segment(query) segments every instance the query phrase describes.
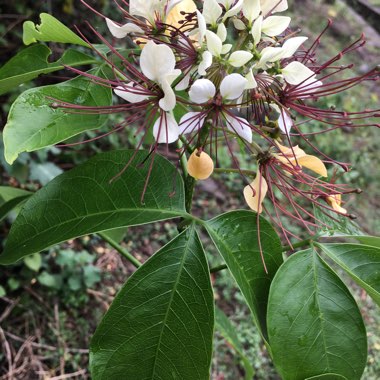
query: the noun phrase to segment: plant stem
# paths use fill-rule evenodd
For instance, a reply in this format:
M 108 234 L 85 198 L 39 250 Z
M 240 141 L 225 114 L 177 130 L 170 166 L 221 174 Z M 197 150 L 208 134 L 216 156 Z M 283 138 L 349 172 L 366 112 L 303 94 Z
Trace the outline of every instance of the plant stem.
M 178 139 L 177 142 L 177 146 L 180 152 L 180 161 L 181 167 L 183 171 L 183 177 L 186 181 L 187 175 L 188 177 L 187 162 L 187 158 L 185 153 L 183 152 L 182 152 L 184 144 L 183 143 L 181 139 Z
M 98 235 L 111 246 L 123 256 L 133 265 L 137 268 L 141 266 L 143 264 L 139 261 L 127 251 L 127 250 L 114 240 L 105 234 L 100 232 Z
M 187 169 L 187 160 L 183 161 L 181 157 L 181 166 L 182 166 L 185 185 L 185 206 L 186 210 L 190 215 L 193 201 L 193 195 L 196 182 L 195 178 L 189 175 Z M 198 146 L 201 147 L 204 145 L 208 137 L 210 125 L 206 124 L 201 129 L 199 138 L 198 142 Z
M 294 250 L 301 247 L 308 246 L 314 241 L 312 238 L 309 238 L 294 244 L 285 246 L 282 247 L 284 253 L 286 251 Z
M 210 269 L 210 273 L 216 273 L 225 269 L 227 269 L 227 265 L 225 264 L 221 264 L 223 265 L 220 265 Z
M 230 168 L 215 168 L 214 171 L 216 173 L 235 173 L 240 174 L 242 173 L 251 176 L 256 176 L 256 172 L 251 170 L 242 170 Z

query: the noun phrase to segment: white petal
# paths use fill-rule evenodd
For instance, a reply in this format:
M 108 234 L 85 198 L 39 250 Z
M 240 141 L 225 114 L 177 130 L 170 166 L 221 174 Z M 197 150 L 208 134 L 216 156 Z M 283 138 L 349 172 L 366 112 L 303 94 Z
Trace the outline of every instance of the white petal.
M 225 22 L 227 19 L 236 15 L 241 11 L 244 1 L 245 0 L 240 0 L 232 7 L 234 8 L 229 9 L 225 14 L 223 18 L 223 22 Z
M 223 98 L 224 99 L 231 100 L 238 99 L 242 94 L 248 81 L 240 74 L 235 73 L 227 76 L 222 80 L 220 87 L 220 92 Z
M 215 86 L 210 80 L 206 79 L 197 79 L 191 87 L 189 93 L 190 100 L 197 104 L 201 104 L 206 102 L 213 98 L 215 96 L 216 90 Z
M 153 81 L 158 82 L 166 75 L 172 73 L 175 67 L 176 62 L 174 54 L 172 50 L 166 45 L 159 44 L 161 45 L 156 44 L 152 41 L 149 41 L 145 46 L 141 53 L 140 60 L 140 66 L 143 73 L 147 78 Z
M 261 57 L 259 63 L 257 64 L 257 68 L 265 68 L 267 63 L 270 62 L 274 62 L 280 59 L 281 59 L 282 52 L 282 48 L 280 47 L 265 47 L 261 52 Z
M 172 72 L 172 73 L 165 76 L 164 76 L 160 82 L 161 87 L 164 93 L 164 97 L 160 99 L 159 104 L 160 108 L 164 110 L 165 111 L 170 111 L 174 109 L 175 107 L 176 101 L 176 97 L 174 92 L 171 86 L 173 82 L 181 73 L 181 71 L 177 69 Z
M 262 27 L 263 17 L 261 16 L 259 16 L 255 21 L 252 27 L 251 32 L 252 38 L 253 36 L 255 46 L 260 42 L 262 31 Z
M 247 83 L 245 87 L 246 90 L 253 89 L 257 87 L 258 85 L 253 74 L 253 72 L 251 68 L 250 70 L 246 76 L 245 78 L 247 79 Z
M 198 71 L 199 75 L 201 75 L 203 76 L 207 74 L 206 70 L 212 65 L 212 61 L 213 61 L 212 55 L 209 51 L 205 51 L 202 55 L 202 60 L 200 64 L 199 63 Z
M 227 36 L 227 31 L 226 26 L 222 23 L 218 25 L 217 34 L 221 41 L 224 42 L 226 40 Z
M 214 33 L 208 30 L 206 32 L 207 44 L 207 48 L 211 53 L 214 56 L 219 57 L 222 52 L 222 42 L 218 36 Z
M 126 87 L 120 86 L 119 86 L 114 89 L 114 93 L 118 96 L 127 101 L 131 103 L 137 103 L 143 101 L 148 98 L 148 96 L 140 93 L 143 91 L 143 88 L 137 86 L 133 86 L 134 82 L 130 82 Z
M 120 26 L 115 23 L 111 20 L 107 18 L 106 19 L 107 26 L 111 33 L 115 38 L 123 38 L 127 36 L 128 34 L 133 33 L 143 33 L 143 30 L 138 26 L 132 23 L 128 23 L 122 26 Z
M 233 20 L 234 27 L 238 30 L 242 30 L 241 31 L 246 29 L 246 25 L 239 19 L 235 18 Z
M 178 139 L 179 135 L 179 128 L 177 123 L 174 117 L 169 113 L 165 113 L 158 118 L 153 127 L 153 135 L 157 143 L 170 143 L 174 142 Z
M 289 63 L 285 68 L 282 69 L 282 73 L 286 81 L 290 84 L 296 85 L 301 83 L 314 76 L 315 74 L 314 72 L 301 63 L 296 61 Z
M 184 0 L 170 0 L 167 2 L 166 11 L 166 15 L 168 15 L 174 7 L 183 1 Z
M 280 0 L 282 1 L 276 0 L 260 0 L 262 12 L 264 16 L 271 12 L 271 13 L 282 12 L 288 9 L 288 5 L 287 0 Z
M 293 121 L 289 115 L 288 113 L 283 110 L 280 110 L 281 114 L 278 120 L 278 125 L 280 129 L 283 133 L 288 135 L 293 126 Z
M 282 16 L 270 16 L 265 19 L 264 20 L 262 26 L 262 32 L 269 36 L 276 36 L 280 34 L 286 30 L 290 23 L 291 19 L 290 17 Z
M 153 24 L 154 22 L 156 12 L 157 13 L 162 16 L 164 12 L 165 4 L 164 2 L 155 0 L 151 1 L 141 0 L 129 0 L 129 13 L 130 15 L 143 17 Z
M 253 54 L 249 53 L 251 52 L 243 51 L 234 51 L 230 56 L 228 62 L 231 66 L 238 68 L 243 66 L 253 58 Z
M 191 133 L 195 131 L 198 131 L 203 125 L 206 118 L 206 115 L 201 112 L 189 112 L 182 117 L 179 124 L 179 133 L 182 134 L 186 134 Z
M 233 117 L 229 115 L 225 115 L 227 120 L 227 128 L 232 132 L 238 135 L 249 143 L 252 143 L 252 129 L 251 129 L 247 120 L 243 118 L 239 117 Z
M 206 21 L 203 15 L 197 10 L 197 15 L 199 32 L 198 41 L 201 46 L 205 37 L 207 28 Z
M 323 87 L 323 82 L 317 80 L 316 76 L 314 74 L 314 76 L 308 79 L 304 82 L 302 84 L 298 85 L 296 91 L 300 91 L 300 99 L 305 99 L 313 96 L 313 93 L 318 90 L 322 85 Z
M 261 0 L 246 0 L 244 1 L 243 10 L 243 15 L 248 19 L 249 23 L 250 26 L 254 20 L 256 20 L 259 15 L 261 10 L 260 1 Z
M 231 44 L 225 44 L 222 46 L 222 50 L 221 54 L 223 54 L 223 55 L 228 53 L 232 48 L 233 45 Z
M 223 5 L 224 6 L 226 10 L 230 9 L 230 8 L 235 1 L 236 0 L 218 0 L 218 3 Z
M 176 85 L 175 89 L 178 91 L 182 91 L 188 88 L 190 81 L 192 72 L 189 72 L 189 73 L 185 75 L 181 81 Z
M 282 47 L 283 50 L 282 59 L 292 57 L 294 54 L 298 49 L 308 38 L 309 37 L 304 37 L 298 36 L 300 37 L 294 37 L 287 40 L 285 42 Z
M 217 23 L 218 18 L 220 17 L 222 13 L 222 9 L 219 5 L 216 0 L 205 0 L 203 6 L 203 15 L 206 21 L 206 23 L 215 26 Z

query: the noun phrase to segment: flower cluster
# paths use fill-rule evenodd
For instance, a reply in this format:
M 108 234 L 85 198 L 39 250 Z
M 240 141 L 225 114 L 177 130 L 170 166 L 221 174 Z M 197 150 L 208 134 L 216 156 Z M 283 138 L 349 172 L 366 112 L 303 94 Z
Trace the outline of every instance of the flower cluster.
M 290 30 L 290 18 L 281 14 L 288 8 L 287 0 L 204 0 L 196 3 L 192 0 L 130 0 L 119 6 L 125 20 L 121 23 L 107 18 L 106 22 L 114 42 L 122 40 L 137 47 L 126 57 L 102 36 L 97 35 L 122 64 L 117 66 L 110 56 L 102 56 L 112 68 L 114 75 L 113 79 L 92 78 L 98 82 L 112 87 L 115 94 L 122 99 L 121 104 L 107 108 L 89 109 L 98 112 L 125 112 L 125 122 L 120 126 L 138 125 L 137 133 L 142 133 L 141 145 L 146 135 L 152 133 L 155 141 L 151 148 L 153 155 L 159 143 L 169 144 L 181 139 L 188 151 L 193 151 L 189 173 L 202 180 L 212 173 L 214 165 L 207 154 L 205 171 L 201 166 L 207 150 L 213 158 L 218 144 L 224 144 L 239 168 L 234 152 L 233 142 L 238 139 L 257 162 L 257 177 L 243 190 L 248 206 L 260 214 L 267 207 L 262 203 L 267 195 L 275 206 L 275 219 L 287 236 L 290 232 L 283 227 L 279 213 L 303 223 L 307 228 L 315 222 L 310 213 L 294 198 L 298 195 L 319 206 L 327 213 L 331 211 L 344 215 L 349 215 L 341 205 L 341 195 L 352 191 L 344 186 L 321 180 L 328 175 L 325 163 L 336 163 L 311 144 L 308 137 L 319 132 L 303 130 L 312 127 L 312 119 L 326 124 L 326 131 L 342 127 L 371 125 L 367 120 L 380 116 L 378 110 L 351 113 L 330 109 L 319 109 L 315 100 L 347 89 L 367 80 L 376 80 L 379 72 L 375 69 L 363 75 L 342 79 L 339 74 L 352 67 L 335 65 L 343 56 L 362 46 L 364 42 L 361 38 L 327 61 L 320 63 L 316 51 L 320 40 L 330 23 L 313 44 L 307 43 L 308 38 Z M 318 153 L 323 160 L 308 154 L 292 143 L 296 137 Z

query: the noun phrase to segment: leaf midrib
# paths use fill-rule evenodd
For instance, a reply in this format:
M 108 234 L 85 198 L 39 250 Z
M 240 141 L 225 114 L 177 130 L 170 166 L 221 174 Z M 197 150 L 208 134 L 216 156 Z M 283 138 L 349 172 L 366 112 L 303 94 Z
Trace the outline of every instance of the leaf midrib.
M 190 235 L 186 242 L 184 249 L 184 253 L 182 257 L 176 280 L 173 287 L 167 309 L 163 320 L 158 342 L 157 345 L 155 358 L 153 363 L 152 374 L 151 378 L 154 379 L 156 368 L 156 363 L 161 342 L 164 329 L 165 329 L 166 324 L 174 297 L 182 272 L 186 259 L 189 253 L 189 247 L 190 243 L 194 238 L 194 228 L 192 225 L 189 230 Z

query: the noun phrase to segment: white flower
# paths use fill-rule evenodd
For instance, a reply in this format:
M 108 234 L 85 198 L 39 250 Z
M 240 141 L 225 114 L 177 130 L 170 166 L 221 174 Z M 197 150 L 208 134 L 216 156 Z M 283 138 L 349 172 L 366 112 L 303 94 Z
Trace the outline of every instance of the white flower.
M 268 65 L 268 63 L 272 63 L 283 59 L 292 57 L 298 49 L 307 39 L 307 37 L 303 37 L 294 37 L 286 40 L 282 47 L 268 47 L 264 48 L 261 52 L 261 57 L 259 63 L 257 64 L 257 68 L 263 68 L 265 69 Z
M 181 73 L 181 70 L 175 68 L 176 63 L 174 54 L 168 46 L 155 44 L 153 41 L 149 41 L 142 51 L 140 58 L 140 65 L 142 73 L 149 79 L 160 85 L 164 93 L 164 97 L 159 102 L 160 107 L 165 111 L 170 111 L 174 109 L 176 102 L 175 94 L 171 86 Z
M 165 95 L 159 101 L 159 105 L 162 111 L 161 115 L 154 124 L 153 130 L 153 134 L 157 142 L 161 142 L 170 143 L 178 139 L 179 131 L 178 125 L 173 116 L 168 112 L 173 110 L 176 104 L 176 96 L 171 86 L 181 73 L 181 70 L 175 69 L 176 62 L 174 54 L 168 46 L 156 44 L 152 41 L 149 41 L 141 52 L 140 61 L 141 72 L 150 80 L 158 84 Z M 129 85 L 119 86 L 114 90 L 115 94 L 129 102 L 134 103 L 142 101 L 150 97 L 146 93 L 141 85 L 134 85 L 132 81 Z
M 173 19 L 173 14 L 170 13 L 176 6 L 185 0 L 169 0 L 165 1 L 161 0 L 129 0 L 129 15 L 141 17 L 147 20 L 152 25 L 154 25 L 157 18 L 164 21 L 168 18 L 173 20 L 168 20 L 169 24 L 176 23 L 177 20 Z M 106 17 L 107 26 L 114 38 L 123 38 L 132 33 L 143 33 L 142 28 L 132 23 L 127 23 L 121 26 Z M 185 4 L 185 6 L 192 8 L 193 2 L 189 4 Z
M 233 101 L 241 97 L 249 81 L 241 75 L 236 73 L 226 76 L 222 81 L 220 87 L 220 93 L 223 103 L 228 103 L 229 101 Z M 190 100 L 197 104 L 203 104 L 214 98 L 216 94 L 216 89 L 214 84 L 208 79 L 197 79 L 191 87 L 189 94 Z M 227 129 L 238 135 L 243 139 L 250 143 L 252 142 L 252 131 L 248 122 L 248 121 L 243 118 L 232 116 L 223 111 L 223 116 L 226 122 Z M 201 128 L 206 120 L 206 115 L 201 112 L 189 112 L 182 117 L 179 125 L 181 133 L 190 133 Z

